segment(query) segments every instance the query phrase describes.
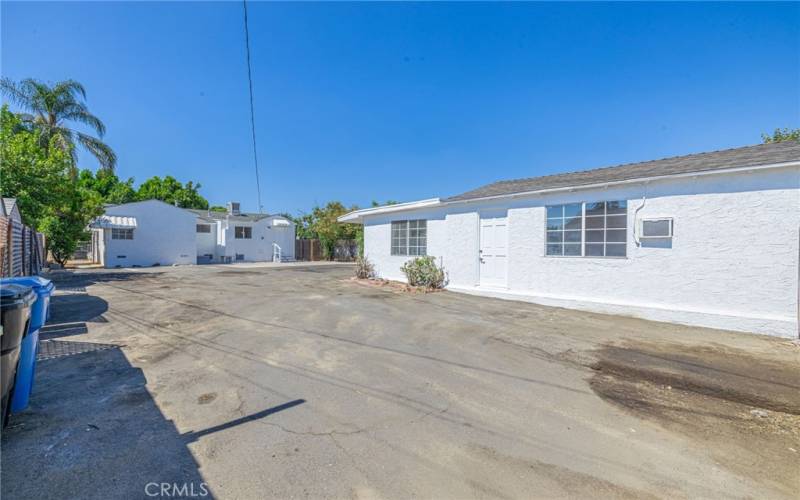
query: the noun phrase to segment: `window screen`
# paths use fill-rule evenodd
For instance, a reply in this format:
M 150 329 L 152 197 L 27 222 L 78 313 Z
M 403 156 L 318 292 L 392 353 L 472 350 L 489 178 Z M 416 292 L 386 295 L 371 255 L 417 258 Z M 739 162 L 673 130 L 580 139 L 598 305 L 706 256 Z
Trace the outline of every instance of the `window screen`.
M 197 224 L 196 227 L 196 232 L 199 233 L 210 233 L 211 231 L 211 226 L 208 224 Z
M 393 221 L 391 224 L 391 255 L 414 256 L 422 256 L 426 255 L 427 239 L 427 220 L 409 220 L 407 221 Z
M 248 226 L 235 226 L 235 239 L 252 239 L 252 227 Z

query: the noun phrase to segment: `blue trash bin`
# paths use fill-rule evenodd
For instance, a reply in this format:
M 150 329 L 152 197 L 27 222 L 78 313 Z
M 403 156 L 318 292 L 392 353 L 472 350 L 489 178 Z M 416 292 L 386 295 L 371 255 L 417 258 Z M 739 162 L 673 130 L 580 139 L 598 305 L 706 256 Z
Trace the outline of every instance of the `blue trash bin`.
M 39 330 L 46 322 L 49 317 L 49 306 L 50 298 L 55 288 L 52 281 L 38 276 L 24 276 L 26 277 L 6 278 L 0 279 L 0 286 L 7 284 L 15 284 L 30 287 L 36 292 L 38 299 L 31 309 L 31 320 L 29 332 Z
M 28 405 L 33 386 L 40 328 L 45 324 L 48 314 L 50 297 L 55 287 L 50 280 L 36 276 L 0 279 L 0 286 L 13 284 L 31 287 L 37 295 L 37 300 L 31 307 L 31 317 L 27 336 L 23 338 L 20 348 L 19 367 L 17 371 L 11 405 L 11 413 L 23 411 Z

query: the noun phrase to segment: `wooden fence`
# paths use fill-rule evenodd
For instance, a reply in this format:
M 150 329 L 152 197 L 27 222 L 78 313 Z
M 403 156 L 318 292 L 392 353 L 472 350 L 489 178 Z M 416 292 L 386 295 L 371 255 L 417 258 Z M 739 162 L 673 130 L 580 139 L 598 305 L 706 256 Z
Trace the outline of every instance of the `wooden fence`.
M 323 254 L 321 245 L 319 240 L 313 239 L 297 239 L 295 242 L 295 260 L 302 261 L 316 261 L 325 260 Z
M 319 240 L 315 239 L 297 239 L 295 242 L 295 260 L 302 261 L 320 261 L 324 260 L 347 261 L 354 261 L 358 253 L 358 243 L 354 240 L 338 240 L 334 248 L 334 254 L 332 259 L 327 258 L 324 254 L 322 246 Z
M 40 272 L 46 261 L 44 236 L 10 217 L 0 216 L 0 277 L 13 277 L 35 275 Z

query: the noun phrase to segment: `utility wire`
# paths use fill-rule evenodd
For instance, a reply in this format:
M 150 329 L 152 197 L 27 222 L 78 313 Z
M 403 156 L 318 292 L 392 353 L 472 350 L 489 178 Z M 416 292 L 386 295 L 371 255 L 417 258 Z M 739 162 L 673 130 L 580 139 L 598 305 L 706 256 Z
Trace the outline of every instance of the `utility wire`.
M 243 0 L 244 25 L 246 48 L 246 53 L 248 76 L 249 90 L 251 127 L 256 181 L 258 200 L 258 212 L 262 213 L 261 195 L 256 140 L 254 112 L 254 107 L 253 86 L 251 65 L 250 42 L 248 23 L 247 4 L 247 0 Z

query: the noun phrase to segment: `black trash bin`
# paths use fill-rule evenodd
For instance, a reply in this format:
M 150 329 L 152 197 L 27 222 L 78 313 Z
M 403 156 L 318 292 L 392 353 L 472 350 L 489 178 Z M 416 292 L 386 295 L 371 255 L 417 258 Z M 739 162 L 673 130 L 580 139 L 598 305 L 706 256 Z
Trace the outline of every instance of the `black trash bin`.
M 0 286 L 0 314 L 2 322 L 2 329 L 0 353 L 1 357 L 0 364 L 0 382 L 2 386 L 2 425 L 5 426 L 10 408 L 9 404 L 18 364 L 21 340 L 27 335 L 31 312 L 31 307 L 38 297 L 31 287 L 11 284 Z

